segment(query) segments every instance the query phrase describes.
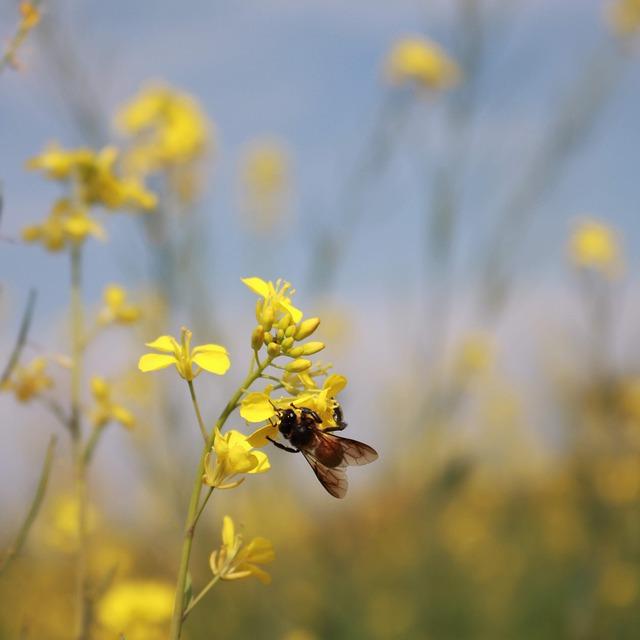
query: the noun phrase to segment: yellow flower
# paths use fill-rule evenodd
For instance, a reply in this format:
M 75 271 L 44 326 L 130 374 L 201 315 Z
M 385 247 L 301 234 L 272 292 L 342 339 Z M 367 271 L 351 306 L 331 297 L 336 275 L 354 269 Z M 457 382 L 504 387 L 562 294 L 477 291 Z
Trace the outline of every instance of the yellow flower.
M 628 37 L 636 35 L 640 32 L 640 0 L 617 0 L 607 7 L 607 17 L 610 24 L 616 34 L 622 37 Z
M 296 291 L 291 288 L 291 284 L 279 278 L 275 284 L 271 281 L 265 281 L 258 277 L 242 278 L 242 282 L 262 299 L 257 302 L 256 311 L 256 318 L 259 324 L 263 326 L 265 331 L 269 331 L 272 325 L 288 313 L 295 324 L 301 321 L 303 313 L 291 304 L 290 298 L 287 294 L 293 295 Z
M 27 242 L 39 242 L 48 250 L 54 252 L 60 251 L 73 244 L 81 244 L 91 235 L 101 240 L 105 239 L 106 235 L 102 226 L 89 215 L 84 207 L 74 206 L 67 198 L 62 198 L 56 201 L 48 217 L 39 224 L 26 226 L 22 232 L 23 239 Z
M 266 454 L 260 451 L 255 450 L 255 447 L 265 446 L 268 442 L 265 436 L 270 435 L 275 438 L 276 430 L 269 425 L 258 430 L 248 437 L 235 430 L 231 430 L 224 434 L 217 431 L 212 451 L 206 455 L 203 482 L 207 485 L 221 489 L 235 488 L 245 479 L 231 480 L 239 474 L 248 474 L 263 473 L 270 469 L 270 463 Z M 210 455 L 215 451 L 215 459 Z
M 255 142 L 247 151 L 243 159 L 241 174 L 245 209 L 249 215 L 252 227 L 259 231 L 268 231 L 286 211 L 288 194 L 290 181 L 289 176 L 288 158 L 282 145 L 276 141 L 269 140 Z
M 129 640 L 159 640 L 167 636 L 167 626 L 171 618 L 173 608 L 175 587 L 171 584 L 156 580 L 127 580 L 111 587 L 102 597 L 97 606 L 97 616 L 100 624 L 114 635 L 121 634 Z
M 610 276 L 614 276 L 618 274 L 621 268 L 621 251 L 617 237 L 612 228 L 600 222 L 593 220 L 585 220 L 576 226 L 570 238 L 569 245 L 569 254 L 572 261 L 577 267 L 590 268 Z
M 64 495 L 56 499 L 52 509 L 52 515 L 49 526 L 43 532 L 44 542 L 51 547 L 69 553 L 76 550 L 78 542 L 78 503 L 75 495 Z M 87 533 L 95 530 L 99 523 L 99 515 L 95 507 L 89 504 L 86 513 L 86 521 Z
M 86 206 L 101 205 L 109 209 L 132 208 L 147 210 L 153 209 L 157 203 L 155 195 L 147 191 L 138 179 L 120 177 L 116 175 L 115 166 L 119 151 L 113 147 L 106 147 L 97 152 L 87 148 L 65 150 L 56 144 L 52 144 L 40 155 L 27 162 L 27 169 L 40 170 L 50 179 L 66 181 L 72 183 L 78 202 Z
M 389 79 L 394 85 L 412 81 L 428 89 L 438 90 L 450 88 L 459 82 L 461 73 L 458 66 L 435 42 L 419 37 L 410 37 L 401 40 L 395 44 L 388 55 L 386 62 L 386 72 Z
M 99 314 L 98 319 L 101 324 L 106 324 L 113 322 L 124 324 L 129 324 L 138 320 L 140 316 L 140 308 L 127 302 L 127 294 L 124 288 L 115 284 L 110 284 L 104 290 L 103 295 L 104 305 Z
M 31 361 L 28 365 L 24 366 L 19 365 L 15 368 L 11 377 L 5 384 L 4 388 L 12 391 L 19 402 L 25 403 L 40 395 L 45 391 L 53 386 L 53 380 L 47 375 L 46 370 L 47 363 L 45 358 L 39 357 Z
M 97 428 L 103 427 L 108 423 L 112 421 L 119 423 L 128 429 L 134 428 L 135 423 L 135 419 L 132 413 L 124 407 L 113 402 L 111 398 L 112 394 L 112 389 L 109 383 L 104 379 L 100 377 L 93 377 L 91 380 L 91 388 L 95 403 L 94 407 L 91 414 L 91 422 Z
M 40 20 L 40 13 L 37 7 L 33 3 L 26 1 L 22 1 L 19 6 L 19 10 L 22 18 L 21 26 L 25 29 L 30 30 L 38 24 Z
M 277 416 L 276 408 L 283 410 L 289 408 L 292 403 L 297 407 L 306 407 L 316 412 L 322 420 L 322 427 L 337 427 L 334 412 L 339 403 L 335 399 L 336 395 L 347 385 L 347 378 L 341 375 L 334 374 L 327 377 L 322 388 L 318 388 L 312 380 L 306 380 L 306 388 L 297 395 L 292 397 L 283 397 L 276 399 L 270 398 L 271 387 L 267 387 L 263 392 L 252 392 L 247 394 L 242 401 L 239 415 L 247 421 L 253 423 L 268 420 Z
M 147 372 L 161 369 L 174 365 L 181 377 L 190 382 L 203 370 L 219 375 L 225 374 L 230 365 L 229 357 L 225 348 L 215 344 L 205 344 L 191 349 L 190 345 L 192 334 L 189 330 L 183 327 L 180 344 L 173 336 L 161 336 L 152 342 L 145 345 L 164 353 L 160 354 L 144 354 L 139 361 L 139 369 L 143 372 Z
M 214 575 L 219 576 L 224 580 L 236 580 L 252 576 L 256 577 L 265 584 L 270 583 L 271 579 L 270 575 L 257 565 L 272 562 L 275 557 L 274 549 L 270 541 L 262 537 L 254 538 L 248 545 L 243 545 L 242 537 L 236 533 L 232 519 L 226 515 L 223 520 L 222 535 L 222 547 L 218 550 L 211 553 L 210 560 L 210 566 Z

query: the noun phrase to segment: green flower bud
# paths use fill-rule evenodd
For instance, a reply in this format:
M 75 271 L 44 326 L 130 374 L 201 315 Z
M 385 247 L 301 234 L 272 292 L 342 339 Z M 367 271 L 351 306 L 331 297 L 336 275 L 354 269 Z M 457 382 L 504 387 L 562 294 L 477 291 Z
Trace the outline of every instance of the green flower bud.
M 299 341 L 303 340 L 308 337 L 315 332 L 318 327 L 320 323 L 320 319 L 316 317 L 314 318 L 310 318 L 300 323 L 296 332 L 295 337 L 296 340 Z
M 267 350 L 268 354 L 273 357 L 277 356 L 280 352 L 280 345 L 274 342 L 272 342 L 268 345 Z
M 303 355 L 311 355 L 317 353 L 325 348 L 325 344 L 321 342 L 318 341 L 314 342 L 310 342 L 303 345 Z
M 285 367 L 287 371 L 291 372 L 298 373 L 305 371 L 311 367 L 312 363 L 311 361 L 303 358 L 298 358 L 290 363 Z
M 264 328 L 259 324 L 254 330 L 251 337 L 251 345 L 253 350 L 256 351 L 260 350 L 264 343 Z

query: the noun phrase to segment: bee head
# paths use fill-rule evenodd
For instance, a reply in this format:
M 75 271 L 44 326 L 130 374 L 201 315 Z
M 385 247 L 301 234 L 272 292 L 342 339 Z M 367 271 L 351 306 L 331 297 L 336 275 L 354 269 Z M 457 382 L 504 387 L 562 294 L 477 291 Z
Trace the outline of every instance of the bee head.
M 297 415 L 293 409 L 286 409 L 278 412 L 279 418 L 279 424 L 278 426 L 280 431 L 285 438 L 290 436 L 293 430 L 297 424 L 298 419 Z

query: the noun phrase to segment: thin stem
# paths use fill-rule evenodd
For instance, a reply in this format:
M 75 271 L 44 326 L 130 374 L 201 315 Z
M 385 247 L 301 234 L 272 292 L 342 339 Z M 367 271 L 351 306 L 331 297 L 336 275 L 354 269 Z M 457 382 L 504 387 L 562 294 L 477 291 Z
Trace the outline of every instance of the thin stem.
M 91 435 L 85 445 L 83 452 L 83 460 L 85 467 L 88 467 L 92 458 L 95 448 L 106 426 L 100 426 L 98 427 L 94 426 Z
M 184 619 L 184 595 L 195 528 L 199 514 L 199 504 L 202 485 L 202 476 L 204 472 L 206 454 L 212 448 L 217 432 L 221 429 L 232 412 L 237 406 L 242 396 L 246 391 L 261 375 L 263 371 L 272 361 L 272 357 L 268 357 L 257 370 L 251 371 L 223 409 L 202 450 L 195 476 L 187 514 L 180 563 L 176 585 L 175 601 L 170 634 L 170 640 L 179 640 Z
M 218 574 L 210 581 L 190 603 L 183 613 L 183 620 L 185 620 L 191 611 L 220 579 L 222 574 Z
M 205 443 L 208 441 L 208 437 L 197 399 L 194 386 L 192 380 L 188 380 L 188 385 L 194 409 L 202 436 Z
M 20 552 L 26 540 L 32 525 L 38 513 L 45 495 L 52 465 L 57 438 L 54 434 L 50 439 L 36 491 L 25 519 L 13 543 L 6 553 L 4 557 L 0 562 L 0 575 L 7 568 L 10 563 Z
M 36 294 L 35 290 L 30 290 L 26 306 L 23 315 L 18 335 L 14 347 L 7 363 L 0 377 L 0 387 L 8 380 L 20 358 L 21 353 L 25 345 L 33 316 L 36 299 Z
M 211 496 L 214 489 L 214 487 L 210 487 L 197 513 L 191 526 L 194 529 L 197 523 L 205 508 L 207 503 Z
M 72 441 L 72 451 L 74 463 L 74 478 L 77 507 L 77 533 L 75 603 L 75 626 L 74 637 L 78 640 L 85 640 L 88 636 L 88 611 L 86 595 L 87 588 L 86 547 L 86 468 L 82 440 L 81 417 L 81 387 L 83 363 L 84 337 L 84 314 L 82 298 L 82 260 L 81 247 L 77 244 L 71 248 L 71 329 L 72 351 L 71 386 L 71 413 L 69 423 Z

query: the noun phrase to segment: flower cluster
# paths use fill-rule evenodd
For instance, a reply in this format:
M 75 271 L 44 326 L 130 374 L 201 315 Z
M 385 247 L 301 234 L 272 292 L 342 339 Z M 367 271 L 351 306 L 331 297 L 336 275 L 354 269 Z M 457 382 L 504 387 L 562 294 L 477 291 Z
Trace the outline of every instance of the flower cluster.
M 15 367 L 10 378 L 6 381 L 1 390 L 12 391 L 18 401 L 22 403 L 26 403 L 39 396 L 45 391 L 53 387 L 54 383 L 52 378 L 48 374 L 46 370 L 47 366 L 46 358 L 38 357 L 26 365 L 19 365 Z
M 443 90 L 453 87 L 459 82 L 461 75 L 459 66 L 443 50 L 438 44 L 421 37 L 410 37 L 398 41 L 392 48 L 387 57 L 385 67 L 387 77 L 392 84 L 398 85 L 412 82 L 423 88 L 433 90 Z

